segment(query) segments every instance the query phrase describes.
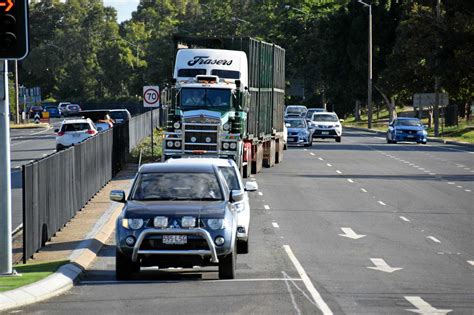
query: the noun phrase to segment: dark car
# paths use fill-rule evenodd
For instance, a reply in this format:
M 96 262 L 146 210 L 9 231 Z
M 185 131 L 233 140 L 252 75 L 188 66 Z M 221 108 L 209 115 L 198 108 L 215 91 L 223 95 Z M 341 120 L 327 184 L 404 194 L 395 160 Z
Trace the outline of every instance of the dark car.
M 28 116 L 29 118 L 33 118 L 37 115 L 35 114 L 39 114 L 40 117 L 40 119 L 43 111 L 43 107 L 38 105 L 34 105 L 30 107 L 28 111 Z
M 305 118 L 285 118 L 285 125 L 287 128 L 287 145 L 297 145 L 312 146 L 313 140 L 313 135 L 312 130 L 308 128 L 308 125 Z
M 58 106 L 54 106 L 48 105 L 43 109 L 49 113 L 49 117 L 52 118 L 61 118 L 61 113 L 57 107 Z
M 386 135 L 386 139 L 387 143 L 396 143 L 399 141 L 407 141 L 420 143 L 425 144 L 427 143 L 427 132 L 425 127 L 422 123 L 418 118 L 400 117 L 393 120 L 389 125 Z
M 116 223 L 116 278 L 121 279 L 129 279 L 134 272 L 139 272 L 141 266 L 157 266 L 161 269 L 173 267 L 191 268 L 195 266 L 218 266 L 219 279 L 230 279 L 235 278 L 237 221 L 232 203 L 243 199 L 243 195 L 229 191 L 222 173 L 217 166 L 208 164 L 192 166 L 160 163 L 142 165 L 138 172 L 127 200 L 123 191 L 111 191 L 111 200 L 126 203 Z
M 65 116 L 75 116 L 81 111 L 81 107 L 79 105 L 75 104 L 68 104 L 63 111 L 62 109 L 62 114 Z
M 114 109 L 109 111 L 110 116 L 114 121 L 114 122 L 118 124 L 123 123 L 130 120 L 131 119 L 131 115 L 129 111 L 126 109 Z

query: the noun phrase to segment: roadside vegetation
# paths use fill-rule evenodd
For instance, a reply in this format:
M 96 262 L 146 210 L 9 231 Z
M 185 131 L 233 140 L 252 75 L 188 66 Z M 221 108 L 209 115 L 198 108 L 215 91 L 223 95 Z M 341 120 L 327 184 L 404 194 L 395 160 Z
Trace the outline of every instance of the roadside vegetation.
M 133 162 L 142 164 L 152 162 L 157 162 L 161 161 L 162 151 L 162 147 L 163 131 L 155 128 L 154 132 L 153 143 L 153 153 L 152 155 L 151 142 L 151 137 L 147 137 L 144 139 L 132 150 L 131 155 Z
M 43 279 L 47 277 L 56 271 L 60 267 L 65 264 L 69 263 L 69 260 L 62 260 L 60 261 L 56 261 L 40 263 L 28 264 L 23 264 L 15 265 L 14 268 L 17 271 L 19 275 L 7 277 L 0 277 L 0 292 L 11 290 L 36 282 Z

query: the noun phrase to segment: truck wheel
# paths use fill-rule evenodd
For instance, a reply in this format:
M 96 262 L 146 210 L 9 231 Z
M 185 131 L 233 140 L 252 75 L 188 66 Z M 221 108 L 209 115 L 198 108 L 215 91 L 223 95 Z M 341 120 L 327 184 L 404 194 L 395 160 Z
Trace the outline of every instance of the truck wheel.
M 248 254 L 249 250 L 249 242 L 248 240 L 246 241 L 238 241 L 237 246 L 237 253 L 240 254 Z
M 226 256 L 219 259 L 219 279 L 233 279 L 235 278 L 236 270 L 236 260 L 237 256 L 236 251 L 236 247 L 234 243 L 233 251 L 229 254 Z
M 336 140 L 336 142 L 340 143 L 341 141 L 341 137 L 337 137 Z
M 136 263 L 132 262 L 130 258 L 124 255 L 117 249 L 116 250 L 116 276 L 117 280 L 127 280 L 131 278 L 132 274 L 132 273 L 140 271 L 140 267 L 139 263 Z

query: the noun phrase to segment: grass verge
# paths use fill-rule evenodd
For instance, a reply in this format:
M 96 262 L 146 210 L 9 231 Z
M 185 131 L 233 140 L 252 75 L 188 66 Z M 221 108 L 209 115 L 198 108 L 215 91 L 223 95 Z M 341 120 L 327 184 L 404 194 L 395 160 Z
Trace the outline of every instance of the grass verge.
M 141 152 L 141 164 L 152 162 L 157 162 L 161 161 L 162 151 L 162 145 L 163 133 L 161 130 L 155 129 L 153 135 L 153 155 L 152 157 L 151 142 L 151 137 L 146 137 L 132 150 L 131 155 L 138 164 L 140 157 Z
M 60 267 L 65 264 L 69 263 L 69 260 L 62 260 L 58 261 L 46 262 L 41 263 L 31 264 L 25 264 L 15 265 L 14 268 L 21 276 L 0 277 L 0 292 L 11 290 L 36 282 L 45 278 L 53 273 Z
M 10 124 L 10 129 L 21 129 L 40 128 L 48 128 L 51 126 L 47 123 L 38 123 L 40 124 L 32 123 L 28 123 L 26 124 Z

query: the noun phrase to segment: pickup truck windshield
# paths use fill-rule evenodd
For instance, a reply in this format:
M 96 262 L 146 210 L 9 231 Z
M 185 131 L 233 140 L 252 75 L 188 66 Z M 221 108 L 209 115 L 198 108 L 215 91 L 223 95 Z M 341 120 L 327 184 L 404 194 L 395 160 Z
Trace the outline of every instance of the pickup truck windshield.
M 231 91 L 227 89 L 185 88 L 183 88 L 180 93 L 181 105 L 182 110 L 190 110 L 204 108 L 211 108 L 216 107 L 225 108 L 229 108 L 231 104 Z
M 139 200 L 143 201 L 150 200 L 198 200 L 200 201 L 207 200 L 211 201 L 216 200 L 223 200 L 223 197 L 218 180 L 214 173 L 146 173 L 140 175 L 136 182 L 131 196 L 131 200 Z

